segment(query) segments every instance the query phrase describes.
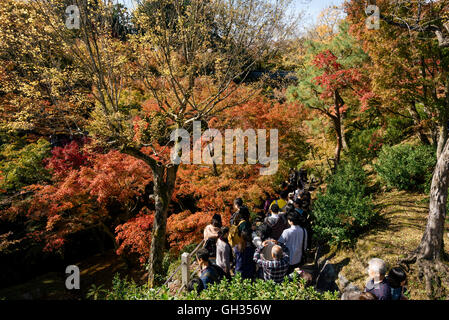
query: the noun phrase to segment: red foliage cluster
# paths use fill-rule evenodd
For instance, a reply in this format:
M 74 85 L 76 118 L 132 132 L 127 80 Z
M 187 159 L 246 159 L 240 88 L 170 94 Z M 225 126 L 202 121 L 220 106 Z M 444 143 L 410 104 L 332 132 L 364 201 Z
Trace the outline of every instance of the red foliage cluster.
M 11 212 L 19 210 L 26 210 L 26 214 L 33 222 L 35 230 L 33 237 L 37 240 L 42 240 L 46 242 L 45 250 L 50 251 L 60 249 L 64 243 L 64 239 L 69 235 L 94 226 L 105 228 L 111 228 L 108 222 L 124 216 L 126 222 L 138 197 L 142 196 L 146 187 L 152 179 L 149 168 L 141 161 L 127 155 L 122 154 L 116 151 L 112 151 L 106 154 L 94 154 L 89 157 L 89 161 L 77 168 L 69 169 L 53 185 L 34 185 L 27 188 L 35 192 L 34 197 L 27 205 L 19 204 L 10 208 Z M 118 212 L 111 212 L 110 207 L 119 204 Z M 69 168 L 69 164 L 64 161 L 61 167 Z M 75 150 L 73 145 L 66 150 Z
M 47 168 L 52 170 L 55 178 L 61 178 L 65 176 L 69 171 L 74 169 L 78 169 L 82 166 L 87 164 L 88 159 L 88 155 L 80 149 L 79 144 L 75 140 L 63 147 L 56 147 L 52 149 L 52 156 L 47 162 Z
M 116 227 L 115 231 L 117 235 L 116 240 L 121 244 L 115 252 L 119 255 L 130 253 L 137 253 L 139 256 L 139 262 L 143 265 L 146 261 L 150 251 L 151 239 L 151 229 L 154 219 L 154 215 L 148 212 L 143 211 L 148 211 L 145 207 L 137 216 L 122 224 Z
M 337 62 L 338 58 L 338 57 L 333 54 L 330 50 L 326 50 L 316 55 L 313 60 L 312 63 L 320 69 L 324 70 L 327 73 L 331 73 L 337 70 L 341 70 L 342 69 L 342 65 L 341 64 Z
M 312 63 L 323 71 L 321 75 L 314 78 L 316 84 L 323 88 L 324 90 L 321 95 L 321 99 L 328 99 L 333 97 L 336 90 L 342 89 L 350 87 L 355 83 L 359 83 L 362 78 L 362 75 L 360 71 L 354 68 L 344 69 L 342 65 L 336 61 L 338 59 L 331 51 L 326 50 L 315 56 L 315 57 Z
M 379 131 L 379 130 L 374 132 L 371 138 L 371 142 L 368 147 L 368 151 L 375 152 L 380 151 L 383 145 L 383 141 L 382 132 Z
M 54 148 L 46 166 L 53 171 L 53 183 L 48 185 L 34 185 L 27 188 L 35 193 L 33 198 L 24 204 L 17 205 L 10 208 L 10 212 L 25 212 L 27 218 L 33 221 L 33 230 L 29 230 L 28 236 L 45 242 L 45 251 L 62 250 L 68 236 L 79 231 L 95 227 L 99 227 L 109 231 L 117 245 L 117 254 L 130 254 L 139 256 L 141 264 L 147 260 L 151 242 L 151 231 L 153 220 L 153 203 L 148 197 L 148 192 L 152 179 L 151 170 L 145 163 L 130 156 L 114 151 L 104 154 L 84 151 L 77 143 L 73 142 L 62 148 Z M 259 165 L 217 165 L 218 175 L 214 174 L 212 166 L 183 165 L 179 168 L 176 188 L 172 198 L 167 225 L 167 235 L 171 248 L 178 250 L 186 245 L 201 240 L 204 227 L 209 224 L 214 213 L 221 214 L 224 224 L 228 222 L 233 209 L 233 200 L 237 197 L 242 197 L 253 213 L 264 198 L 264 191 L 273 194 L 273 176 L 260 176 Z M 219 116 L 209 121 L 210 126 L 224 132 L 226 128 L 257 129 L 278 129 L 280 142 L 279 155 L 285 158 L 298 153 L 296 142 L 301 135 L 300 121 L 309 115 L 297 104 L 278 104 L 260 95 L 241 106 L 228 109 Z M 149 148 L 142 148 L 142 151 L 154 157 Z

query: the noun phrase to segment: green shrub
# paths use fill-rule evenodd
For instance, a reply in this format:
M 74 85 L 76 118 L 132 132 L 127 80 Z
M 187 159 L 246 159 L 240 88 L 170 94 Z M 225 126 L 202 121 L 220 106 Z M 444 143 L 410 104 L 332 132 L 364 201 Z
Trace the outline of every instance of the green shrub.
M 387 146 L 383 147 L 381 151 L 377 163 L 373 166 L 383 182 L 389 187 L 393 187 L 400 190 L 417 191 L 424 191 L 429 190 L 433 169 L 436 163 L 435 150 L 429 146 L 415 146 L 408 144 L 404 144 L 391 147 Z
M 366 181 L 366 175 L 362 167 L 358 164 L 353 162 L 341 163 L 335 175 L 331 176 L 325 194 L 317 194 L 317 199 L 314 203 L 312 213 L 314 221 L 313 226 L 314 235 L 319 242 L 340 243 L 349 243 L 355 241 L 358 235 L 366 230 L 372 222 L 376 214 L 373 208 L 372 198 L 368 195 Z
M 414 124 L 413 120 L 409 118 L 399 117 L 392 117 L 388 119 L 387 127 L 383 135 L 383 140 L 386 145 L 394 145 L 398 144 L 404 140 L 409 135 L 413 134 L 413 128 Z
M 188 292 L 185 291 L 176 296 L 170 295 L 168 289 L 165 287 L 154 289 L 149 289 L 145 286 L 137 286 L 134 281 L 122 280 L 116 275 L 114 278 L 112 288 L 105 294 L 104 298 L 110 300 L 216 300 L 338 300 L 338 292 L 326 292 L 322 293 L 315 291 L 313 287 L 305 287 L 304 280 L 295 275 L 291 281 L 286 280 L 280 284 L 276 284 L 272 281 L 264 281 L 259 279 L 253 282 L 247 279 L 243 280 L 238 273 L 231 281 L 225 280 L 210 286 L 198 294 L 196 291 Z
M 350 139 L 350 148 L 349 152 L 356 160 L 360 161 L 371 160 L 376 157 L 381 148 L 382 144 L 382 138 L 379 133 L 379 128 L 370 128 L 372 129 L 361 130 L 355 131 L 353 135 Z
M 0 157 L 0 169 L 3 179 L 1 182 L 0 188 L 9 191 L 16 191 L 25 186 L 36 183 L 50 180 L 50 174 L 44 165 L 43 160 L 49 156 L 50 156 L 50 143 L 43 139 L 39 139 L 36 143 L 32 143 L 22 147 L 12 144 L 3 145 L 1 148 Z

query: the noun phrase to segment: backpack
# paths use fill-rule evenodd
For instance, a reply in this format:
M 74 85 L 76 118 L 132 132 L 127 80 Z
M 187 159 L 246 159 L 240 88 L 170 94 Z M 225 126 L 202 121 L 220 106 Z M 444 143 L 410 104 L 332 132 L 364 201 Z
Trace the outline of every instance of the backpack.
M 229 230 L 228 241 L 231 248 L 235 246 L 240 243 L 241 243 L 242 239 L 239 232 L 239 226 L 244 222 L 246 222 L 244 220 L 240 221 L 238 226 L 232 224 Z

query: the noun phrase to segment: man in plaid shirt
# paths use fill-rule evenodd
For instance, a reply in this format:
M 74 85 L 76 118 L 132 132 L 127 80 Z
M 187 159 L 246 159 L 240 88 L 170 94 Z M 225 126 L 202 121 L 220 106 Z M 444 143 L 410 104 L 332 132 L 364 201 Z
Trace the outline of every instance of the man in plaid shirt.
M 267 240 L 262 243 L 262 246 L 257 248 L 254 255 L 254 260 L 258 265 L 262 267 L 264 275 L 264 280 L 272 280 L 277 283 L 281 283 L 286 275 L 289 267 L 289 262 L 288 249 L 282 244 L 278 245 L 277 241 L 273 240 Z M 272 256 L 273 260 L 267 260 L 261 257 L 261 252 L 270 242 L 276 244 L 272 249 Z

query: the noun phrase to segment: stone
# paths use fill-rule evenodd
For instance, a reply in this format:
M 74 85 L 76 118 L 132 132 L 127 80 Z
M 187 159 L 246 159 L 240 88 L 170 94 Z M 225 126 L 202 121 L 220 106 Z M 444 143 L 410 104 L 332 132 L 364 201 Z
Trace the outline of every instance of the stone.
M 340 273 L 339 275 L 338 273 L 338 278 L 340 290 L 342 292 L 341 299 L 342 300 L 358 300 L 359 296 L 361 293 L 361 291 L 359 287 L 350 282 Z

